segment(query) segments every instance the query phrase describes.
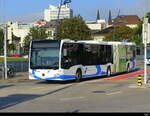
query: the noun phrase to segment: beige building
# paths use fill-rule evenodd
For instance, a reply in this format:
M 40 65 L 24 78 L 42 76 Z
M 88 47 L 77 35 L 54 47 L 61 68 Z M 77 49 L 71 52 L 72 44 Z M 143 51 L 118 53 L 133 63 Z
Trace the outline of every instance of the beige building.
M 101 30 L 105 28 L 106 26 L 106 21 L 104 20 L 96 20 L 98 21 L 93 22 L 95 21 L 89 21 L 85 22 L 86 24 L 89 28 L 89 29 L 94 30 Z
M 15 54 L 20 54 L 22 50 L 21 50 L 23 46 L 23 43 L 25 38 L 28 34 L 30 32 L 30 28 L 34 27 L 35 26 L 41 26 L 47 24 L 44 22 L 39 21 L 37 22 L 29 23 L 25 23 L 13 22 L 15 23 L 11 22 L 8 22 L 7 25 L 7 36 L 9 44 L 13 43 L 14 45 L 15 43 L 15 50 L 16 48 Z
M 17 49 L 12 53 L 15 54 L 20 54 L 22 50 L 23 44 L 23 42 L 25 38 L 28 34 L 30 30 L 30 29 L 33 25 L 34 24 L 22 23 L 14 22 L 16 23 L 8 22 L 7 25 L 7 36 L 9 44 L 13 43 L 15 45 L 15 49 Z
M 13 39 L 14 36 L 18 38 L 19 39 L 19 43 L 22 47 L 23 46 L 23 42 L 28 33 L 29 33 L 30 29 L 33 25 L 33 24 L 22 23 L 14 22 L 16 23 L 8 22 L 7 26 L 8 24 L 8 26 L 7 32 L 9 43 L 12 43 L 14 38 Z
M 111 27 L 106 28 L 100 31 L 98 30 L 92 30 L 91 32 L 94 39 L 95 40 L 103 41 L 103 39 L 104 39 L 106 34 L 110 32 L 109 31 L 113 30 L 115 28 L 111 26 Z

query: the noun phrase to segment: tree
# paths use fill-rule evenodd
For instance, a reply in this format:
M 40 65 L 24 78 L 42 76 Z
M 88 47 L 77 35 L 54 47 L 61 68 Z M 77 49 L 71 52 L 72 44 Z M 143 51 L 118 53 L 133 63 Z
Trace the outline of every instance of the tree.
M 62 39 L 68 38 L 74 40 L 88 40 L 92 39 L 91 33 L 90 30 L 85 23 L 83 19 L 79 14 L 78 16 L 76 16 L 72 18 L 64 20 L 59 24 L 58 29 L 59 38 Z
M 148 17 L 148 21 L 150 24 L 150 13 L 149 11 L 146 15 L 147 19 Z
M 115 29 L 111 30 L 107 35 L 106 33 L 104 40 L 107 41 L 120 41 L 127 40 L 131 40 L 131 39 L 133 36 L 133 30 L 130 28 L 124 25 L 119 25 L 115 27 L 113 28 Z
M 0 53 L 2 53 L 3 55 L 4 49 L 4 34 L 2 29 L 0 29 Z M 13 44 L 7 44 L 7 48 L 8 52 L 12 51 L 13 50 L 14 52 L 15 48 L 15 45 Z
M 136 28 L 133 29 L 133 39 L 132 37 L 131 41 L 136 43 L 137 47 L 140 47 L 141 46 L 142 38 L 142 33 L 143 21 L 141 21 Z
M 133 29 L 134 36 L 133 37 L 131 41 L 136 43 L 137 47 L 140 47 L 142 42 L 142 31 L 143 25 L 143 21 L 141 21 L 136 28 Z M 149 11 L 146 15 L 147 19 L 148 17 L 148 21 L 150 24 L 150 13 Z M 143 20 L 145 19 L 143 18 L 142 18 Z
M 46 34 L 46 29 L 36 26 L 37 27 L 32 27 L 30 30 L 30 31 L 26 37 L 25 38 L 23 44 L 24 42 L 24 49 L 25 53 L 28 53 L 29 49 L 30 43 L 32 40 L 45 40 L 48 36 L 48 34 Z
M 7 45 L 7 49 L 9 53 L 10 55 L 12 51 L 13 53 L 16 49 L 15 50 L 15 45 L 12 43 Z
M 4 34 L 2 29 L 0 29 L 0 53 L 4 52 L 3 51 L 3 49 L 4 43 L 3 45 L 4 41 Z

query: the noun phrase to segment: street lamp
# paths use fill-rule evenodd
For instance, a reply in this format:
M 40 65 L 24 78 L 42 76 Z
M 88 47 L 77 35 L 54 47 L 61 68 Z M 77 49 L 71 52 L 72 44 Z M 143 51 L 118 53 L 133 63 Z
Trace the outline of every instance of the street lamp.
M 58 39 L 59 38 L 58 33 L 58 27 L 60 14 L 62 4 L 63 0 L 61 0 L 60 3 L 58 14 L 57 18 L 56 27 L 56 39 Z
M 67 3 L 71 3 L 71 0 L 64 0 L 64 3 L 63 0 L 60 0 L 60 4 L 57 18 L 56 27 L 56 39 L 60 39 L 58 33 L 58 27 L 60 18 L 60 14 L 62 5 L 69 4 Z
M 4 36 L 4 79 L 7 80 L 7 24 L 2 24 L 1 26 L 3 30 Z
M 4 71 L 5 79 L 6 81 L 7 79 L 7 24 L 5 24 L 4 28 L 5 26 L 4 31 L 4 69 L 5 73 Z
M 149 38 L 148 37 L 148 18 L 146 18 L 146 13 L 148 10 L 147 11 L 148 6 L 147 8 L 148 2 L 148 0 L 145 0 L 144 4 L 145 2 L 144 6 L 145 4 L 145 11 L 144 22 L 143 26 L 144 24 L 143 28 L 144 32 L 143 30 L 143 37 L 144 41 L 143 39 L 144 43 L 144 84 L 147 84 L 147 61 L 146 63 L 147 57 L 147 43 Z

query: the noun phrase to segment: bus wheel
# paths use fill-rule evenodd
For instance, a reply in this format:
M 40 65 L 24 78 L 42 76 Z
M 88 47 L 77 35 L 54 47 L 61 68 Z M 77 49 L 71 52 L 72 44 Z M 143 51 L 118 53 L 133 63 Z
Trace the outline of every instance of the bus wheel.
M 80 82 L 82 78 L 82 73 L 80 69 L 78 69 L 76 73 L 76 82 Z
M 108 67 L 107 72 L 107 77 L 110 77 L 111 75 L 111 69 L 112 68 Z

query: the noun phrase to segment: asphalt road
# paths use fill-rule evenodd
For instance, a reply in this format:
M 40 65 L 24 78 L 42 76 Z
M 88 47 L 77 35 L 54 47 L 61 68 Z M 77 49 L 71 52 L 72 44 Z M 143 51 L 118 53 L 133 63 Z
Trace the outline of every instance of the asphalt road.
M 126 79 L 118 81 L 108 81 L 103 79 L 92 79 L 84 80 L 84 81 L 80 83 L 70 82 L 61 83 L 55 82 L 48 83 L 44 81 L 27 82 L 10 84 L 6 85 L 1 85 L 0 88 L 0 112 L 65 112 L 120 112 L 149 112 L 150 110 L 150 95 L 149 86 L 144 88 L 145 87 L 141 88 L 136 87 L 136 78 L 134 77 L 132 78 Z
M 99 77 L 101 78 L 87 79 L 79 83 L 75 83 L 74 81 L 62 82 L 56 82 L 36 81 L 32 81 L 13 83 L 0 84 L 0 112 L 55 112 L 72 113 L 72 112 L 76 113 L 81 112 L 133 112 L 150 112 L 150 84 L 147 86 L 137 87 L 137 77 L 132 77 L 127 79 L 119 80 L 106 80 L 106 77 Z

